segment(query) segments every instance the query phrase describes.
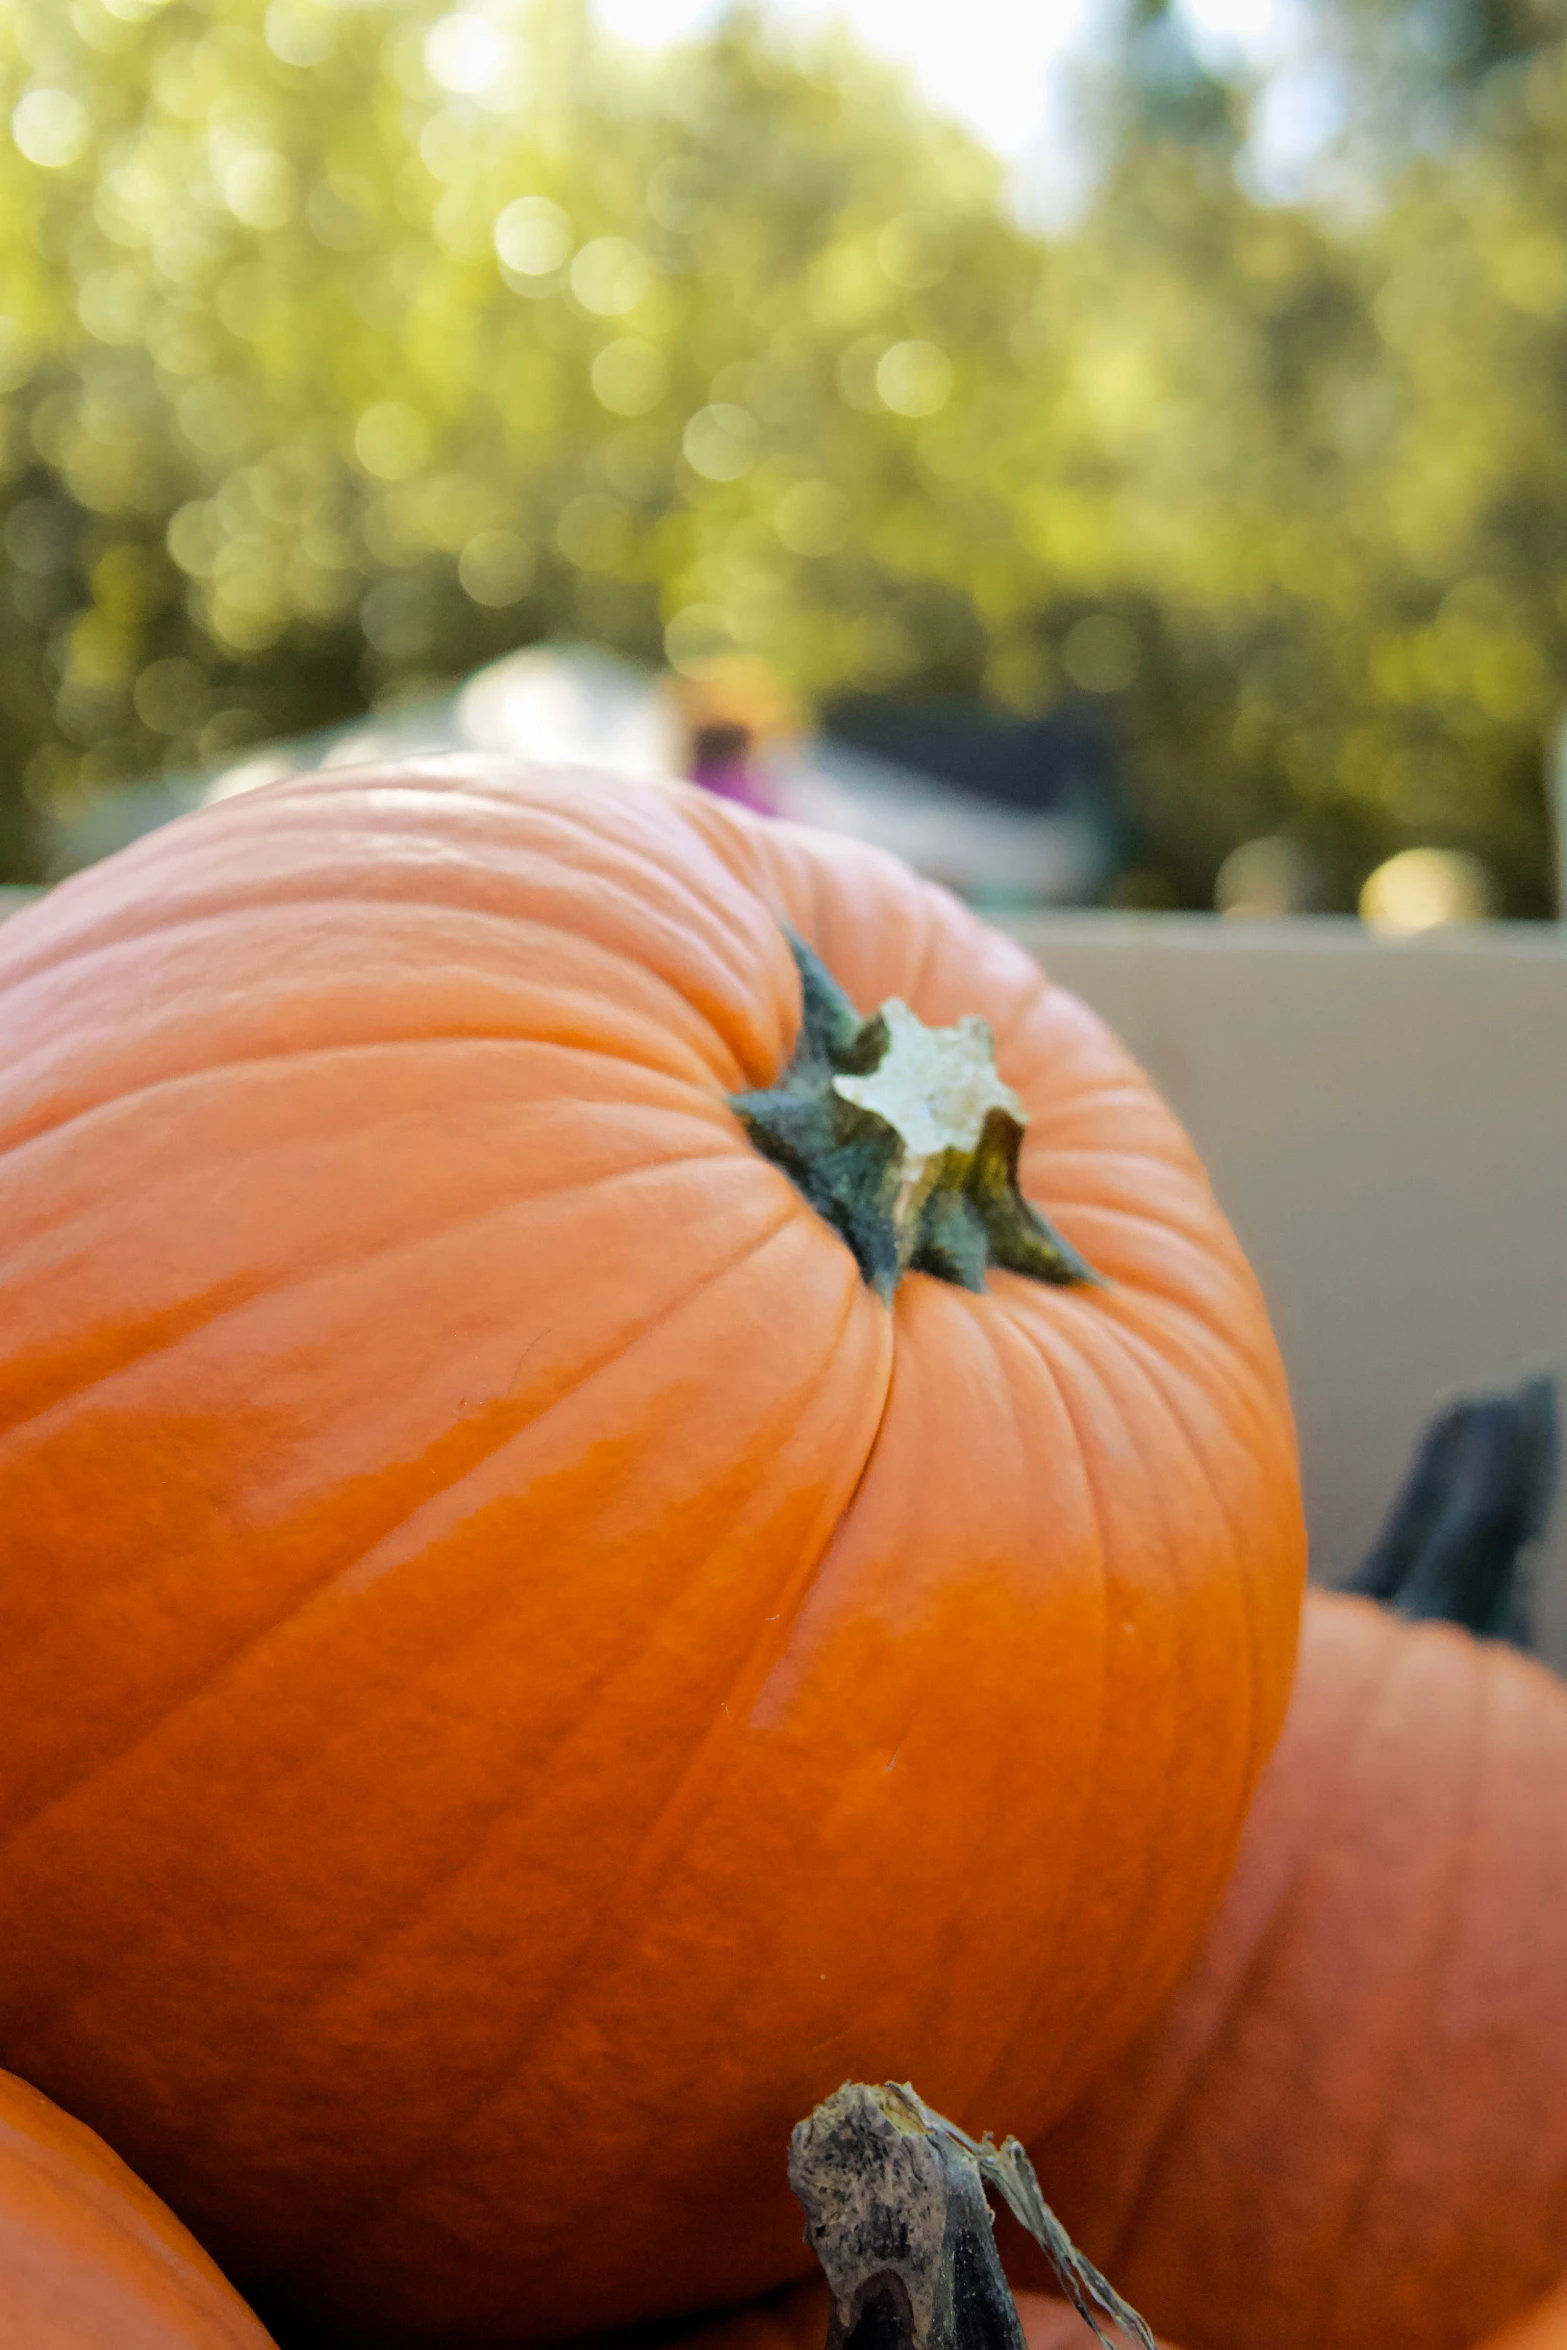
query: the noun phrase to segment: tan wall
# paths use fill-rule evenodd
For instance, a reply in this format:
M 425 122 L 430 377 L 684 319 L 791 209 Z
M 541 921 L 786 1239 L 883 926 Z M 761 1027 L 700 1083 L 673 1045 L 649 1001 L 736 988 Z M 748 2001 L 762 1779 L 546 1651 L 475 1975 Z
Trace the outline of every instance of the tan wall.
M 1453 1388 L 1510 1382 L 1534 1367 L 1567 1367 L 1567 934 L 1545 926 L 1496 926 L 1393 943 L 1345 919 L 1239 924 L 1207 918 L 1049 914 L 1009 923 L 1051 973 L 1100 1009 L 1150 1071 L 1189 1127 L 1265 1288 L 1290 1375 L 1300 1432 L 1316 1573 L 1331 1581 L 1365 1551 L 1430 1408 Z M 1542 1559 L 1545 1644 L 1567 1663 L 1567 1496 Z

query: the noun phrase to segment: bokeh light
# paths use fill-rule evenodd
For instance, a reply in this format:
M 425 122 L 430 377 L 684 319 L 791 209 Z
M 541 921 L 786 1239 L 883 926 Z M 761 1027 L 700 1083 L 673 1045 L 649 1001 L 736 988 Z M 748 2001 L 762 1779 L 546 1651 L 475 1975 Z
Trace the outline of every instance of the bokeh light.
M 1494 883 L 1484 863 L 1470 854 L 1430 847 L 1417 847 L 1400 851 L 1376 868 L 1366 879 L 1360 895 L 1360 912 L 1369 925 L 1388 934 L 1406 936 L 1449 925 L 1481 921 L 1497 911 Z

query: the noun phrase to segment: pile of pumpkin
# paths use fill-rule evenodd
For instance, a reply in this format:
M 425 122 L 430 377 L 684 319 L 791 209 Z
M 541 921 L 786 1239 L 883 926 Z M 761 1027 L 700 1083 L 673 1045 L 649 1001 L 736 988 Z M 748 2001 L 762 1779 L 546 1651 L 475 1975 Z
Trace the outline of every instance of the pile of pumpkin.
M 1258 1291 L 1178 1124 L 1102 1025 L 1009 942 L 885 856 L 759 819 L 696 792 L 452 759 L 282 783 L 193 815 L 64 886 L 0 935 L 0 2063 L 0 2341 L 40 2350 L 351 2344 L 480 2350 L 649 2326 L 740 2350 L 816 2350 L 828 2322 L 783 2173 L 790 2127 L 844 2077 L 910 2079 L 945 2112 L 1025 2137 L 1054 2208 L 1114 2284 L 1183 2350 L 1456 2350 L 1522 2320 L 1508 2350 L 1567 2342 L 1564 2305 L 1524 2318 L 1567 2268 L 1567 1689 L 1513 1648 L 1395 1610 L 1443 1576 L 1449 1528 L 1426 1480 L 1366 1596 L 1302 1603 L 1303 1545 L 1289 1404 Z M 1079 2329 L 1002 2227 L 1031 2350 Z

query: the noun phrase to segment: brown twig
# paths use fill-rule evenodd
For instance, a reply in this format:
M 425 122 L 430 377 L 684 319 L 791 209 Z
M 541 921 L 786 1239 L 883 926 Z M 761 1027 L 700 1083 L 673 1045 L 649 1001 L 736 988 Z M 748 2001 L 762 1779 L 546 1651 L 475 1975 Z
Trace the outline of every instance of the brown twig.
M 791 2135 L 789 2182 L 807 2217 L 806 2235 L 824 2270 L 833 2299 L 826 2350 L 1025 2350 L 1022 2329 L 998 2258 L 985 2188 L 992 2187 L 1047 2255 L 1064 2294 L 1107 2350 L 1103 2318 L 1142 2350 L 1156 2350 L 1146 2325 L 1075 2247 L 1044 2201 L 1027 2154 L 1016 2139 L 976 2141 L 934 2112 L 907 2085 L 850 2083 L 822 2103 Z

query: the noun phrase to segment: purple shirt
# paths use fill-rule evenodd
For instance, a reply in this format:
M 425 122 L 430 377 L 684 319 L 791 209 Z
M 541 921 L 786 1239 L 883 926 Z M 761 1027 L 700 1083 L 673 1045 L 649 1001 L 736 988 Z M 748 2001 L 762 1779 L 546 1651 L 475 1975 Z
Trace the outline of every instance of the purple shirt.
M 689 779 L 722 797 L 736 802 L 759 814 L 776 815 L 776 805 L 763 780 L 741 759 L 706 763 L 698 762 Z

